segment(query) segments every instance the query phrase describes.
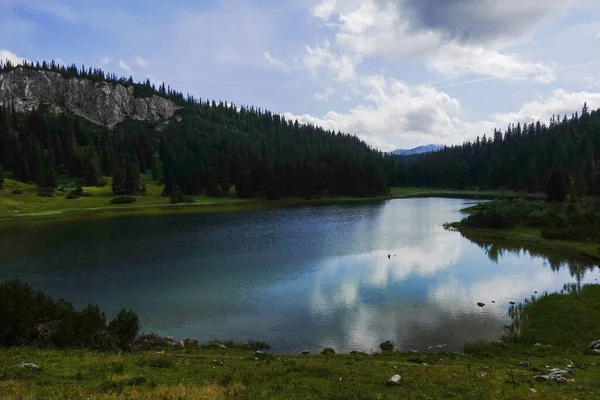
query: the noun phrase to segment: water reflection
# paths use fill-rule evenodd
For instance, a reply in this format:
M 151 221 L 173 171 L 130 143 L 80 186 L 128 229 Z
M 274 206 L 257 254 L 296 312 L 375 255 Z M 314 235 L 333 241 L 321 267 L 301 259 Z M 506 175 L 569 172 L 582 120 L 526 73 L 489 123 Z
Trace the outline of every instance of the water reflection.
M 527 256 L 533 258 L 543 258 L 553 271 L 559 271 L 567 268 L 571 275 L 579 283 L 585 278 L 586 274 L 594 270 L 599 265 L 592 260 L 579 256 L 568 256 L 559 252 L 539 247 L 534 244 L 524 245 L 509 239 L 496 239 L 492 240 L 484 238 L 472 233 L 461 233 L 463 237 L 478 245 L 487 254 L 491 261 L 497 263 L 506 254 L 510 253 L 519 256 Z
M 465 201 L 455 199 L 411 199 L 364 205 L 318 207 L 203 215 L 177 215 L 73 222 L 30 227 L 0 228 L 0 280 L 19 277 L 54 296 L 67 298 L 79 306 L 95 302 L 112 315 L 124 306 L 138 311 L 145 330 L 178 337 L 264 339 L 277 351 L 297 351 L 306 347 L 314 352 L 326 346 L 342 351 L 378 349 L 380 341 L 392 339 L 401 347 L 410 346 L 423 351 L 436 344 L 448 344 L 447 350 L 458 350 L 466 340 L 498 338 L 507 318 L 508 301 L 520 301 L 536 292 L 560 290 L 574 276 L 582 282 L 593 278 L 584 271 L 590 267 L 578 261 L 464 237 L 443 229 L 442 223 L 458 220 Z M 478 300 L 488 304 L 483 309 L 476 306 Z

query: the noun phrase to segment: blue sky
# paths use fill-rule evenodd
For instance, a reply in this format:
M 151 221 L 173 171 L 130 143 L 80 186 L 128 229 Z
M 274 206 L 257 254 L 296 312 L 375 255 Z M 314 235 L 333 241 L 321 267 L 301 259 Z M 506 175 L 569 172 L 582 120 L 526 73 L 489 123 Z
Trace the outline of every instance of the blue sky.
M 430 143 L 457 144 L 513 122 L 547 119 L 554 113 L 573 113 L 587 101 L 590 108 L 600 106 L 600 0 L 279 0 L 126 1 L 0 0 L 0 58 L 39 60 L 55 59 L 63 62 L 99 66 L 108 71 L 166 83 L 179 90 L 200 97 L 258 106 L 310 123 L 355 134 L 379 149 L 407 148 Z

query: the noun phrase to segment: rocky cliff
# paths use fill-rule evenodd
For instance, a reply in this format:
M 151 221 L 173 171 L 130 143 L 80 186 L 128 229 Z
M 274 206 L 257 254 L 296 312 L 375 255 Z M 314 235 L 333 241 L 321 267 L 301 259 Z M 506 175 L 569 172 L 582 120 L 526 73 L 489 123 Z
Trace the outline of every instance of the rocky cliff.
M 98 83 L 90 80 L 78 78 L 67 78 L 55 72 L 30 70 L 19 67 L 9 72 L 0 73 L 0 104 L 7 104 L 13 101 L 18 111 L 29 110 L 43 102 L 49 103 L 54 108 L 60 110 L 66 110 L 100 125 L 105 125 L 111 128 L 125 119 L 134 119 L 160 123 L 166 122 L 173 117 L 178 108 L 176 104 L 169 100 L 156 95 L 144 98 L 135 98 L 134 93 L 134 88 L 104 82 Z

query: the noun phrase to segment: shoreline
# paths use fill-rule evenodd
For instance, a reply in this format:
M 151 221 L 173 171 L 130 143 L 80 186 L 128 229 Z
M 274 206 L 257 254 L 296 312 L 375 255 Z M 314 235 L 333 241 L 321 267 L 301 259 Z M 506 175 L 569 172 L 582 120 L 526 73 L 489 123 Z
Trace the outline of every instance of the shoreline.
M 260 198 L 250 199 L 243 199 L 233 198 L 195 203 L 132 205 L 124 205 L 118 206 L 110 204 L 98 207 L 72 207 L 66 208 L 58 207 L 53 209 L 14 214 L 0 217 L 0 226 L 7 225 L 17 222 L 52 221 L 60 221 L 93 218 L 112 218 L 128 216 L 141 216 L 198 213 L 223 212 L 250 211 L 255 210 L 334 205 L 376 203 L 394 199 L 425 198 L 452 198 L 482 200 L 501 198 L 530 197 L 513 191 L 486 191 L 452 190 L 429 188 L 393 188 L 390 195 L 366 198 L 352 197 L 329 197 L 316 199 L 287 198 L 275 200 L 269 200 Z
M 470 239 L 469 236 L 478 239 L 487 239 L 499 241 L 506 241 L 519 244 L 533 246 L 545 250 L 554 251 L 566 255 L 585 258 L 585 259 L 596 263 L 600 263 L 600 254 L 598 245 L 590 242 L 571 241 L 563 240 L 552 240 L 541 237 L 541 229 L 536 228 L 520 227 L 509 229 L 479 229 L 457 226 L 457 223 L 448 225 L 451 229 L 462 234 L 465 238 Z

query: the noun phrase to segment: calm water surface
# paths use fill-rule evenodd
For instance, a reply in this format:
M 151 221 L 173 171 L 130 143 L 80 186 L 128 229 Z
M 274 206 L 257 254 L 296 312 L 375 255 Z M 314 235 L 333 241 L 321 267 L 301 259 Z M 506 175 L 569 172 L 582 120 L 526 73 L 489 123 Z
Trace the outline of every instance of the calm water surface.
M 380 341 L 391 339 L 400 347 L 427 350 L 431 345 L 446 344 L 450 350 L 458 350 L 466 340 L 498 338 L 509 319 L 506 314 L 510 301 L 519 301 L 538 292 L 560 290 L 565 282 L 594 282 L 599 272 L 583 263 L 508 245 L 468 240 L 459 233 L 445 231 L 441 224 L 461 219 L 460 211 L 469 201 L 450 199 L 406 199 L 366 205 L 330 206 L 231 213 L 134 217 L 3 227 L 0 231 L 0 279 L 21 278 L 54 297 L 64 297 L 79 307 L 94 302 L 112 316 L 123 306 L 138 311 L 144 331 L 183 338 L 192 336 L 204 342 L 212 338 L 244 340 L 249 338 L 268 341 L 275 351 L 288 352 L 329 347 L 342 351 L 378 349 Z M 488 304 L 483 309 L 476 306 L 478 300 Z

